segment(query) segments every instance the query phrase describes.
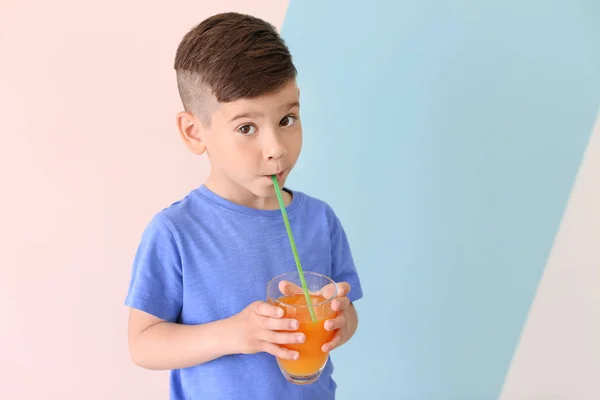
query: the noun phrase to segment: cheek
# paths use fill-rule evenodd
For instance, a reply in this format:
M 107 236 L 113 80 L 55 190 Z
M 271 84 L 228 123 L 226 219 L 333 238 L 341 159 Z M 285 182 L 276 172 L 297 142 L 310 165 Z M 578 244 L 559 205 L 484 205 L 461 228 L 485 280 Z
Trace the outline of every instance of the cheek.
M 261 155 L 259 150 L 254 146 L 245 143 L 230 143 L 228 149 L 226 150 L 228 163 L 241 173 L 248 172 L 260 165 L 261 161 Z
M 287 144 L 287 148 L 291 155 L 293 155 L 297 156 L 300 152 L 302 145 L 302 131 L 300 130 L 300 131 L 295 133 L 289 137 Z

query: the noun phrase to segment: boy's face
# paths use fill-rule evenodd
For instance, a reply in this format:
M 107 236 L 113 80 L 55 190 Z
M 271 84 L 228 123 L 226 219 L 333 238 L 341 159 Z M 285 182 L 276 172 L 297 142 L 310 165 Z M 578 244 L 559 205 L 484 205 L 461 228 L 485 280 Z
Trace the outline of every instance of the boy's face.
M 221 194 L 233 199 L 252 203 L 258 198 L 271 198 L 275 194 L 270 176 L 276 173 L 281 187 L 298 159 L 302 145 L 302 130 L 299 115 L 299 92 L 295 80 L 291 80 L 276 92 L 249 99 L 241 99 L 226 103 L 217 104 L 210 118 L 210 124 L 199 122 L 196 153 L 202 152 L 204 147 L 208 154 L 211 162 L 211 172 L 207 182 Z

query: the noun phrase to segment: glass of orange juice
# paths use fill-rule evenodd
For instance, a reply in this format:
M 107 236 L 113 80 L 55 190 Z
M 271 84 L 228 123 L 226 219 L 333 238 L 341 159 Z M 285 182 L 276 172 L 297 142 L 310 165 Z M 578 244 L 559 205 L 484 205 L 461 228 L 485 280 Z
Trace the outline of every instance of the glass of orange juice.
M 298 332 L 304 333 L 306 338 L 304 343 L 283 345 L 286 349 L 298 351 L 300 357 L 296 360 L 285 360 L 276 358 L 280 369 L 287 380 L 296 384 L 307 384 L 315 382 L 321 374 L 326 364 L 329 354 L 322 351 L 322 345 L 332 340 L 335 332 L 325 330 L 324 325 L 326 320 L 335 318 L 336 312 L 332 310 L 331 303 L 337 295 L 337 284 L 327 276 L 317 273 L 305 271 L 304 276 L 310 295 L 316 321 L 312 319 L 304 291 L 302 289 L 300 277 L 297 271 L 283 273 L 273 278 L 267 285 L 267 301 L 283 309 L 285 318 L 290 318 L 298 320 L 299 324 Z

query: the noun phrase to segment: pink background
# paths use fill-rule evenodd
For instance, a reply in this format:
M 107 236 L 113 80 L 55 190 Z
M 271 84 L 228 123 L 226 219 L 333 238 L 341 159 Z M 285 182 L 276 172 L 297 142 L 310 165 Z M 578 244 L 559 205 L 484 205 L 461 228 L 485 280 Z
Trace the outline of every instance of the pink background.
M 289 2 L 281 0 L 241 1 L 174 1 L 171 6 L 144 1 L 79 2 L 72 0 L 56 0 L 51 2 L 3 0 L 0 6 L 0 184 L 2 189 L 0 229 L 0 302 L 3 322 L 0 331 L 0 399 L 168 399 L 168 373 L 147 371 L 131 365 L 126 342 L 127 310 L 124 304 L 132 258 L 143 229 L 151 216 L 201 183 L 208 170 L 207 160 L 190 155 L 180 140 L 175 127 L 175 114 L 180 108 L 172 66 L 176 46 L 187 30 L 204 18 L 221 11 L 250 12 L 280 27 Z

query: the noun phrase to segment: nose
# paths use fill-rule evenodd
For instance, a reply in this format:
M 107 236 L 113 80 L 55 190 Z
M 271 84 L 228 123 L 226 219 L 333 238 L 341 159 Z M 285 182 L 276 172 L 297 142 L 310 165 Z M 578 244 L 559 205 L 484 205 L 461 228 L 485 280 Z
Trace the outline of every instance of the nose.
M 273 132 L 263 136 L 264 141 L 263 146 L 263 157 L 267 160 L 277 160 L 281 158 L 286 155 L 287 151 L 281 139 L 277 133 Z

